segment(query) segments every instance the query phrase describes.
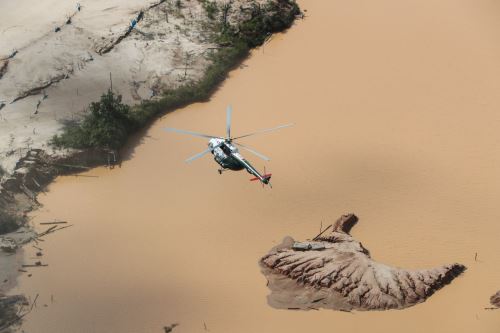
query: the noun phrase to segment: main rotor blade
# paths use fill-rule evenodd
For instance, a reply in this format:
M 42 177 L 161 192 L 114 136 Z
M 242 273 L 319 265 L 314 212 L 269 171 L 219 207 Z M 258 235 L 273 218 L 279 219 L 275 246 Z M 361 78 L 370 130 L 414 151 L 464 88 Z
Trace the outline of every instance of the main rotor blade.
M 273 131 L 284 128 L 289 127 L 294 125 L 293 122 L 292 124 L 288 124 L 279 126 L 272 128 L 260 130 L 255 132 L 240 136 L 234 138 L 231 140 L 236 140 L 242 138 L 258 134 L 260 134 Z
M 164 128 L 165 131 L 181 133 L 182 134 L 186 134 L 200 137 L 209 138 L 220 138 L 220 137 L 196 132 L 178 129 L 172 128 Z
M 186 163 L 189 163 L 203 156 L 211 151 L 211 148 L 209 148 L 204 151 L 193 156 L 185 160 Z
M 270 158 L 266 157 L 266 156 L 258 152 L 247 146 L 243 145 L 239 143 L 233 142 L 233 144 L 237 145 L 250 152 L 254 154 L 262 159 L 266 161 L 270 161 Z
M 230 104 L 227 108 L 226 113 L 226 131 L 227 139 L 230 139 L 231 137 L 231 125 L 232 111 L 232 107 Z

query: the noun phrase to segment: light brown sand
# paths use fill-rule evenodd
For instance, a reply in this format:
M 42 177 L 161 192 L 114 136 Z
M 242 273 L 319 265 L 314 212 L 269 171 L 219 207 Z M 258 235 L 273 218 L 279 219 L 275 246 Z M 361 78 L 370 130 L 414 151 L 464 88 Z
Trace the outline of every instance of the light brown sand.
M 33 277 L 22 276 L 18 290 L 33 295 L 40 293 L 39 305 L 27 319 L 24 330 L 31 333 L 94 332 L 160 332 L 165 323 L 180 322 L 175 332 L 204 332 L 204 321 L 211 332 L 376 332 L 473 332 L 496 333 L 500 328 L 499 312 L 482 310 L 499 287 L 500 275 L 500 212 L 497 205 L 500 194 L 500 98 L 500 6 L 487 0 L 397 1 L 338 1 L 302 0 L 310 17 L 254 54 L 245 69 L 236 71 L 209 103 L 194 105 L 164 117 L 151 128 L 122 168 L 111 171 L 101 168 L 88 173 L 100 178 L 60 178 L 40 200 L 46 206 L 36 213 L 35 222 L 60 217 L 71 221 L 76 226 L 49 236 L 43 245 L 48 268 L 33 270 Z M 324 311 L 297 312 L 271 309 L 266 303 L 267 287 L 256 260 L 288 234 L 300 239 L 312 236 L 311 229 L 353 210 L 365 221 L 352 232 L 370 250 L 374 260 L 407 268 L 425 268 L 456 261 L 470 267 L 466 273 L 424 303 L 403 311 L 355 313 Z M 162 127 L 169 126 L 223 134 L 225 106 L 230 103 L 234 106 L 234 134 L 294 121 L 296 128 L 244 141 L 274 159 L 266 166 L 274 175 L 273 190 L 263 190 L 243 172 L 218 176 L 214 162 L 207 158 L 185 166 L 183 159 L 205 148 L 205 141 L 163 133 Z M 259 168 L 264 164 L 249 156 Z
M 173 89 L 191 80 L 197 80 L 202 76 L 210 62 L 207 57 L 214 45 L 209 37 L 208 18 L 202 3 L 198 1 L 183 1 L 181 10 L 177 8 L 173 1 L 166 1 L 153 8 L 161 0 L 81 0 L 81 11 L 76 10 L 77 1 L 59 0 L 42 1 L 41 0 L 0 1 L 0 68 L 6 69 L 0 80 L 0 168 L 11 174 L 17 162 L 25 153 L 28 147 L 49 150 L 48 143 L 53 136 L 60 131 L 65 121 L 79 119 L 88 105 L 109 88 L 111 74 L 114 88 L 121 94 L 125 103 L 136 104 L 151 98 L 163 88 Z M 248 5 L 248 1 L 238 0 L 229 14 L 229 22 L 235 24 L 248 14 L 240 14 L 239 5 Z M 132 19 L 136 18 L 140 11 L 144 12 L 144 18 L 137 24 L 137 28 L 117 44 L 113 43 L 123 36 Z M 14 49 L 19 52 L 5 65 L 2 59 L 11 55 Z M 68 16 L 72 17 L 70 25 L 64 24 Z M 107 54 L 100 51 L 114 46 Z M 55 27 L 62 28 L 58 33 L 54 31 Z

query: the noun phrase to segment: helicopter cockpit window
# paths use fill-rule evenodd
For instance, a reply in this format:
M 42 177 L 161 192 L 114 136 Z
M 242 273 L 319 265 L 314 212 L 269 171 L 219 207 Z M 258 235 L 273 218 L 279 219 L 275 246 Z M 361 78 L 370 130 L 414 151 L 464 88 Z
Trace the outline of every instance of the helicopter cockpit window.
M 230 155 L 231 153 L 230 149 L 226 146 L 224 145 L 222 145 L 221 148 L 225 154 Z

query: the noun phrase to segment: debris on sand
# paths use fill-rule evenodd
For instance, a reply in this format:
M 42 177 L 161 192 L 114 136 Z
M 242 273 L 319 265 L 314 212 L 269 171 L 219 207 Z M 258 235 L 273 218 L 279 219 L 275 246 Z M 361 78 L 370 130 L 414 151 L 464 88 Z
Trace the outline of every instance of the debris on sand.
M 490 297 L 490 303 L 497 308 L 500 308 L 500 291 L 498 291 L 498 292 Z
M 5 252 L 11 253 L 15 252 L 18 247 L 18 245 L 15 241 L 15 240 L 9 237 L 0 237 L 0 250 L 1 250 Z
M 7 60 L 0 60 L 0 80 L 7 71 L 7 69 L 9 61 Z
M 179 325 L 180 324 L 175 323 L 173 324 L 172 324 L 168 326 L 164 326 L 163 328 L 165 333 L 168 333 L 172 332 L 175 327 Z
M 23 316 L 22 312 L 24 307 L 28 304 L 26 298 L 20 295 L 6 296 L 0 295 L 0 330 L 2 333 L 6 329 L 18 323 Z
M 282 244 L 274 248 L 260 260 L 262 271 L 267 278 L 271 294 L 267 297 L 270 305 L 277 308 L 305 310 L 323 308 L 347 311 L 354 310 L 380 310 L 405 308 L 424 301 L 436 291 L 462 273 L 467 268 L 460 264 L 446 265 L 427 270 L 411 271 L 385 265 L 374 261 L 365 247 L 348 233 L 358 220 L 353 213 L 341 217 L 334 225 L 329 235 L 315 237 L 313 241 L 296 243 L 291 237 L 286 237 Z

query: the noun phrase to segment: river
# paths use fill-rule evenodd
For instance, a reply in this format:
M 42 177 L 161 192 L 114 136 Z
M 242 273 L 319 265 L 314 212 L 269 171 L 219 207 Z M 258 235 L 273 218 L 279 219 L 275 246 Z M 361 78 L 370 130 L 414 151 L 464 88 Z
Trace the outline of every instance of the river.
M 84 175 L 96 177 L 59 177 L 39 199 L 44 206 L 33 214 L 33 223 L 56 219 L 69 220 L 74 226 L 48 236 L 42 245 L 47 268 L 32 268 L 33 277 L 23 273 L 14 292 L 39 295 L 37 306 L 24 322 L 23 330 L 30 333 L 160 333 L 164 324 L 179 323 L 175 333 L 334 332 L 499 332 L 500 313 L 486 310 L 490 296 L 500 288 L 500 210 L 497 202 L 500 195 L 500 4 L 487 0 L 382 0 L 376 1 L 300 0 L 307 17 L 285 33 L 277 35 L 233 72 L 209 102 L 195 104 L 162 117 L 140 138 L 135 139 L 121 168 L 97 168 Z M 344 213 L 355 212 L 361 219 L 352 232 L 377 261 L 410 269 L 425 268 L 456 262 L 467 265 L 467 271 L 424 303 L 405 310 L 377 312 L 292 311 L 276 310 L 266 305 L 267 283 L 260 271 L 257 260 L 286 235 L 301 239 L 312 237 L 324 226 Z M 205 140 L 163 132 L 167 126 L 223 135 L 225 124 L 225 107 L 232 103 L 234 135 L 293 121 L 294 127 L 241 141 L 272 158 L 265 166 L 273 175 L 273 190 L 260 188 L 245 172 L 217 174 L 217 166 L 209 156 L 187 165 L 182 160 L 206 148 Z M 245 156 L 260 170 L 265 164 L 246 152 Z M 28 245 L 25 252 L 28 262 L 35 251 Z

